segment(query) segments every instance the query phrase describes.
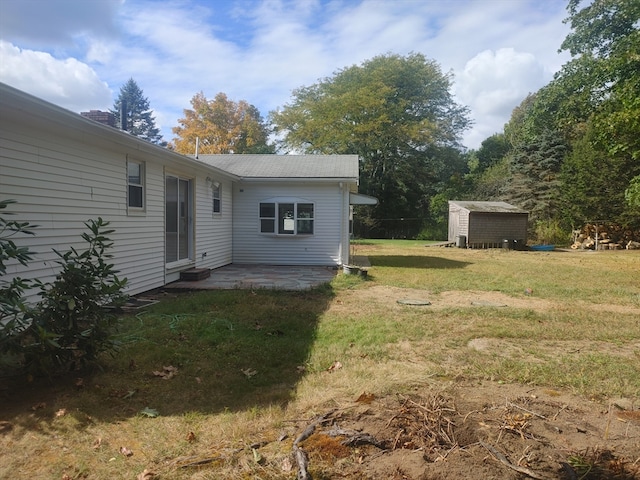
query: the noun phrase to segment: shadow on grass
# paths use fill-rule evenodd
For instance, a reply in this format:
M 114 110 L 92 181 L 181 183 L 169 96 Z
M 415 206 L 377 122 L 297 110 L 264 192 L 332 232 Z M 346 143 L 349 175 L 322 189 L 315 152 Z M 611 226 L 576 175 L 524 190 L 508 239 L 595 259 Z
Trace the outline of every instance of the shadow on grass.
M 332 288 L 328 285 L 307 292 L 233 290 L 184 293 L 168 298 L 136 315 L 124 317 L 118 338 L 123 344 L 115 358 L 106 357 L 98 370 L 57 379 L 51 384 L 36 382 L 29 385 L 14 385 L 4 392 L 3 404 L 9 402 L 0 414 L 0 420 L 15 422 L 19 416 L 29 428 L 37 427 L 22 412 L 42 420 L 53 419 L 60 409 L 78 413 L 78 429 L 94 420 L 115 421 L 138 415 L 151 414 L 156 411 L 163 416 L 245 410 L 261 406 L 284 405 L 292 398 L 297 384 L 303 376 L 306 362 L 315 339 L 319 319 L 334 295 Z
M 369 260 L 372 266 L 381 267 L 414 268 L 454 269 L 460 269 L 472 264 L 471 262 L 463 262 L 439 257 L 425 256 L 384 256 L 368 256 Z

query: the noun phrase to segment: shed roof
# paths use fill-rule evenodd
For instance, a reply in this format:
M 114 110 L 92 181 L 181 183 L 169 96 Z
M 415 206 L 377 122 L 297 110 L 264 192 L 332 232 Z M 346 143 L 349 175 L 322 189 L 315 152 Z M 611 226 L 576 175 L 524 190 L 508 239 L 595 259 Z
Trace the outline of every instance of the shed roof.
M 359 173 L 358 155 L 290 155 L 236 154 L 221 155 L 202 154 L 197 157 L 201 161 L 243 178 L 286 179 L 304 178 L 329 179 L 345 179 L 357 181 Z
M 454 205 L 472 212 L 497 213 L 510 213 L 527 214 L 527 211 L 505 202 L 489 201 L 449 201 L 449 205 Z

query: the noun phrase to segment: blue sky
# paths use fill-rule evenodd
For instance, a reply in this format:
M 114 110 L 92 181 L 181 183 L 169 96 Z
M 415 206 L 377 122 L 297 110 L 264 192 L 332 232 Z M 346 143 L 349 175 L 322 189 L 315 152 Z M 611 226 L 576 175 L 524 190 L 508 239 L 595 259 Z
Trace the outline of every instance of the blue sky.
M 122 84 L 133 77 L 148 98 L 165 140 L 173 139 L 172 130 L 195 94 L 202 91 L 210 100 L 220 91 L 236 102 L 242 99 L 258 107 L 265 119 L 270 111 L 286 105 L 294 89 L 333 75 L 336 71 L 385 53 L 406 54 L 417 51 L 439 63 L 443 71 L 454 75 L 453 91 L 458 102 L 468 106 L 475 124 L 462 138 L 468 148 L 477 148 L 482 140 L 501 129 L 513 110 L 527 94 L 545 85 L 570 57 L 557 50 L 570 29 L 562 22 L 566 15 L 566 0 L 0 0 L 0 81 L 76 112 L 111 108 Z

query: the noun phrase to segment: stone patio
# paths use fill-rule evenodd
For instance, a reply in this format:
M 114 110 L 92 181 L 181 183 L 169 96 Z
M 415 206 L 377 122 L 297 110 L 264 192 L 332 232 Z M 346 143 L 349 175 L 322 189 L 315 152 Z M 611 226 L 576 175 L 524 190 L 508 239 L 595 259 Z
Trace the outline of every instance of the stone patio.
M 272 289 L 296 291 L 307 290 L 331 281 L 339 271 L 337 268 L 318 266 L 283 266 L 261 265 L 241 265 L 232 264 L 211 270 L 209 278 L 196 281 L 179 281 L 168 284 L 164 289 L 178 290 L 242 289 Z

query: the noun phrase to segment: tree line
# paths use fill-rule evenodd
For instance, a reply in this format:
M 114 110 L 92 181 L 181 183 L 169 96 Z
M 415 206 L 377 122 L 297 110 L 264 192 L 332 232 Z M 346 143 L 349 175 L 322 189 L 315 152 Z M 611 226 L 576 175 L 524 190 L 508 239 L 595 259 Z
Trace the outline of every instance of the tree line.
M 175 137 L 168 147 L 185 154 L 194 154 L 196 136 L 202 153 L 273 153 L 356 154 L 360 157 L 360 192 L 379 198 L 377 207 L 365 207 L 357 214 L 356 235 L 374 237 L 446 238 L 448 199 L 506 201 L 529 211 L 532 230 L 565 238 L 569 230 L 589 221 L 605 220 L 638 227 L 640 219 L 640 2 L 625 0 L 593 0 L 587 4 L 578 0 L 568 0 L 566 21 L 572 30 L 559 48 L 572 56 L 549 84 L 530 94 L 513 111 L 503 130 L 485 139 L 477 150 L 464 149 L 460 136 L 473 124 L 467 107 L 456 102 L 451 92 L 453 75 L 442 72 L 438 64 L 419 53 L 379 55 L 358 65 L 346 67 L 312 85 L 295 89 L 289 102 L 263 118 L 256 107 L 243 100 L 235 102 L 222 93 L 208 100 L 202 92 L 196 94 L 173 130 Z M 148 126 L 141 136 L 157 143 L 162 143 L 151 117 L 148 101 L 132 79 L 122 89 L 113 111 L 119 119 L 123 96 L 130 108 L 138 108 L 142 115 L 136 124 L 136 113 L 131 113 L 131 126 Z

